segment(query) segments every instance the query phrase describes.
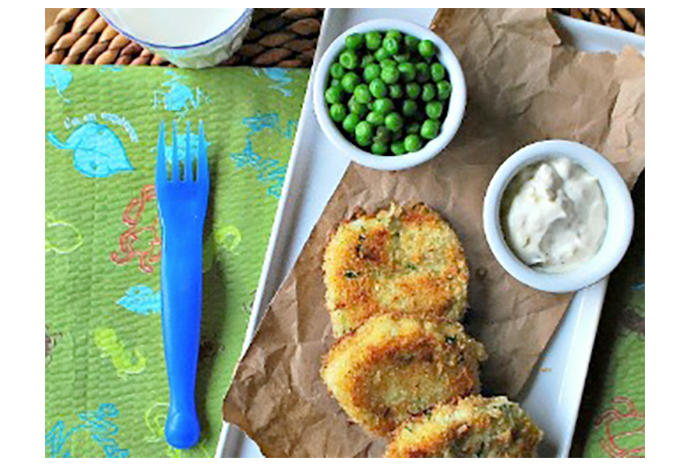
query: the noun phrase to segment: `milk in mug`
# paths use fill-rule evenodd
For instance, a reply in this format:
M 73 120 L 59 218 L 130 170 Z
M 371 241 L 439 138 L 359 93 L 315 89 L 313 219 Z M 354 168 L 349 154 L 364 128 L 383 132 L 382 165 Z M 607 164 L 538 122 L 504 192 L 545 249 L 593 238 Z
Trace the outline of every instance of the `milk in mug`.
M 242 40 L 248 31 L 251 20 L 252 9 L 232 8 L 98 8 L 100 13 L 115 29 L 180 67 L 199 68 L 213 66 L 227 59 L 241 46 Z

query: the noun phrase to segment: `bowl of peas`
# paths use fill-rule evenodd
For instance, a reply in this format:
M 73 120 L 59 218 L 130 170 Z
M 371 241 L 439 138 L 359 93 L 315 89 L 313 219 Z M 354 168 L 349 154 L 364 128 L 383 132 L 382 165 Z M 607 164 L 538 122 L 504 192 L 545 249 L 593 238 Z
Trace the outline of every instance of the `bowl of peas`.
M 321 58 L 315 72 L 313 94 L 316 116 L 323 131 L 340 152 L 359 164 L 378 170 L 401 170 L 426 162 L 442 151 L 456 134 L 464 114 L 466 99 L 466 88 L 463 72 L 456 56 L 442 39 L 429 30 L 410 22 L 395 20 L 373 20 L 355 25 L 333 41 Z

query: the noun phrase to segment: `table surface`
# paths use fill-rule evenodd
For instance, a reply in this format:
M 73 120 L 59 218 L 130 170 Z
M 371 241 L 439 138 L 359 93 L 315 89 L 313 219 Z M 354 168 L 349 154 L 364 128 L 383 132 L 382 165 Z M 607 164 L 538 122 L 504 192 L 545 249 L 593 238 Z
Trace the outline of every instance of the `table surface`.
M 611 338 L 621 337 L 621 332 L 628 334 L 632 332 L 637 337 L 644 339 L 644 315 L 632 322 L 631 315 L 635 316 L 627 299 L 621 303 L 617 296 L 621 293 L 626 294 L 625 288 L 631 279 L 640 278 L 640 267 L 643 281 L 644 265 L 638 266 L 644 259 L 644 228 L 638 228 L 628 256 L 621 267 L 612 275 L 611 288 L 607 296 L 605 307 L 607 311 L 603 313 L 595 350 L 602 355 L 593 361 L 583 400 L 583 409 L 579 421 L 572 452 L 574 456 L 600 455 L 591 451 L 594 442 L 604 444 L 605 438 L 598 434 L 589 435 L 588 432 L 599 429 L 602 417 L 607 412 L 611 402 L 616 402 L 621 395 L 612 397 L 613 391 L 607 372 L 613 371 L 620 362 L 610 344 Z M 633 192 L 638 223 L 644 225 L 644 172 Z M 45 29 L 52 24 L 62 8 L 45 8 Z M 638 9 L 637 14 L 644 18 L 644 9 Z M 642 297 L 642 314 L 644 313 L 644 297 Z M 604 449 L 605 455 L 611 455 L 611 451 Z M 645 411 L 641 411 L 643 421 Z M 602 394 L 610 399 L 601 398 Z M 605 443 L 611 442 L 609 437 Z M 645 284 L 641 284 L 643 291 Z M 605 395 L 602 391 L 608 391 Z
M 62 8 L 45 8 L 45 29 L 47 29 L 53 22 Z

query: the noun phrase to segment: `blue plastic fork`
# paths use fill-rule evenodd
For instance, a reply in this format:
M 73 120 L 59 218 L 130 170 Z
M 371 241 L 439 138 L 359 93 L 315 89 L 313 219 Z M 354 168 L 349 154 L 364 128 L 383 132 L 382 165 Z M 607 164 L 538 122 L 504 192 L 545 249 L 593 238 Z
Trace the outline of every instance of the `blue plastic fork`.
M 203 230 L 209 191 L 209 176 L 203 122 L 199 123 L 196 163 L 196 177 L 193 176 L 194 166 L 189 121 L 186 128 L 184 170 L 181 177 L 178 144 L 177 124 L 173 123 L 172 139 L 171 174 L 169 178 L 166 166 L 165 148 L 165 125 L 162 121 L 159 132 L 156 177 L 156 189 L 163 236 L 161 281 L 162 301 L 162 328 L 169 387 L 169 408 L 165 431 L 166 438 L 169 444 L 180 449 L 190 448 L 198 442 L 200 435 L 200 428 L 195 405 L 195 390 L 200 337 L 202 298 L 202 262 Z

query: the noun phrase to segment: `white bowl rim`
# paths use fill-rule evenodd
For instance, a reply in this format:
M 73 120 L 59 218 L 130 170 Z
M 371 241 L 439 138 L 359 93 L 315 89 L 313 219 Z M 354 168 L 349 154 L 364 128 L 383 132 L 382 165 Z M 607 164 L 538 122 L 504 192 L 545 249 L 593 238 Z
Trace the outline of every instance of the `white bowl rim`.
M 432 159 L 442 151 L 454 137 L 460 126 L 465 113 L 466 101 L 466 84 L 461 65 L 450 47 L 437 35 L 428 29 L 408 21 L 389 19 L 378 19 L 362 22 L 348 29 L 335 39 L 331 43 L 320 59 L 314 74 L 314 109 L 320 126 L 328 138 L 342 154 L 361 165 L 378 170 L 399 170 L 413 167 Z M 371 154 L 357 147 L 344 137 L 329 117 L 324 97 L 326 79 L 331 63 L 344 46 L 345 38 L 351 33 L 395 29 L 419 38 L 432 40 L 439 50 L 439 59 L 447 70 L 452 87 L 449 108 L 457 109 L 452 112 L 448 112 L 437 137 L 426 144 L 421 151 L 398 156 L 384 156 Z
M 629 190 L 625 182 L 616 169 L 607 159 L 592 149 L 578 142 L 563 140 L 544 140 L 523 147 L 508 158 L 496 171 L 486 191 L 483 208 L 483 219 L 485 235 L 490 248 L 497 260 L 506 271 L 517 280 L 531 287 L 544 291 L 556 293 L 565 293 L 575 291 L 596 283 L 610 274 L 623 258 L 632 238 L 634 219 L 634 210 Z M 526 265 L 516 257 L 505 240 L 500 217 L 500 206 L 505 188 L 519 170 L 540 160 L 556 156 L 565 156 L 576 162 L 598 179 L 607 203 L 607 232 L 601 247 L 594 257 L 574 270 L 561 273 L 539 272 Z
M 132 41 L 145 46 L 162 50 L 179 51 L 196 48 L 210 43 L 223 36 L 228 35 L 234 32 L 233 30 L 241 26 L 249 16 L 253 14 L 254 8 L 244 8 L 243 12 L 234 22 L 221 32 L 207 39 L 194 43 L 173 46 L 162 44 L 157 44 L 134 37 L 130 32 L 123 30 L 125 29 L 110 16 L 110 8 L 95 8 L 108 24 L 121 34 Z

